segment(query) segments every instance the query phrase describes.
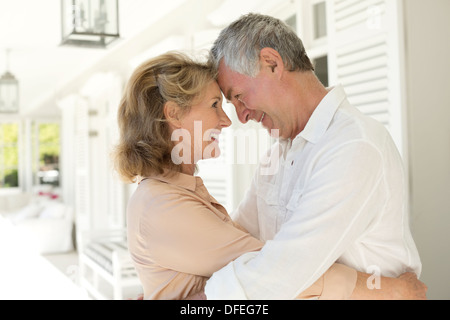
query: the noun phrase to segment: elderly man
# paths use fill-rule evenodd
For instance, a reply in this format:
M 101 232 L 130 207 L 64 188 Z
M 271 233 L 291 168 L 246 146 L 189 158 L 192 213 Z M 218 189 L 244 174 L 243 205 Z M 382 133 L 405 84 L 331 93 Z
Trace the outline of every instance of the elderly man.
M 259 122 L 271 132 L 276 132 L 280 139 L 269 151 L 269 159 L 279 159 L 277 169 L 263 173 L 261 165 L 256 173 L 249 191 L 232 218 L 266 243 L 260 252 L 245 254 L 214 274 L 207 284 L 205 292 L 208 299 L 292 299 L 312 284 L 336 261 L 360 271 L 388 277 L 397 277 L 406 272 L 412 272 L 419 276 L 421 271 L 421 262 L 409 228 L 407 194 L 401 158 L 387 130 L 380 124 L 361 113 L 349 103 L 341 85 L 328 90 L 321 84 L 298 36 L 282 22 L 269 16 L 250 14 L 242 17 L 221 32 L 211 51 L 210 62 L 218 71 L 218 83 L 225 96 L 235 107 L 239 120 L 244 123 L 253 120 Z

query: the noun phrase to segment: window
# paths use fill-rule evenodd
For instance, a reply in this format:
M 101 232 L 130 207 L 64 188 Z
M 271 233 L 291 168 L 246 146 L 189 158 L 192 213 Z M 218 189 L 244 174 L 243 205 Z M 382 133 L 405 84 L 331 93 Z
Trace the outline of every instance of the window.
M 19 186 L 19 178 L 18 174 L 19 160 L 18 135 L 19 131 L 19 125 L 16 123 L 0 123 L 0 188 L 14 188 Z
M 286 24 L 290 27 L 296 32 L 297 32 L 297 17 L 295 13 L 294 15 L 293 15 L 287 19 L 285 21 Z
M 314 39 L 319 39 L 327 36 L 326 7 L 326 3 L 324 2 L 320 2 L 313 5 L 314 35 Z
M 35 174 L 34 185 L 51 185 L 56 187 L 59 186 L 60 178 L 59 173 L 60 137 L 60 125 L 56 123 L 34 123 L 32 128 L 34 145 L 33 146 L 35 164 L 33 170 Z
M 325 56 L 319 57 L 313 60 L 314 65 L 315 69 L 315 72 L 318 78 L 326 88 L 327 87 L 329 86 L 328 65 L 328 57 L 326 54 Z
M 304 16 L 302 28 L 304 31 L 304 42 L 306 50 L 314 66 L 316 76 L 325 87 L 330 87 L 330 72 L 329 74 L 330 66 L 329 55 L 330 51 L 329 44 L 328 24 L 327 19 L 329 19 L 327 12 L 327 5 L 328 1 L 320 0 L 308 0 L 303 7 L 304 12 Z

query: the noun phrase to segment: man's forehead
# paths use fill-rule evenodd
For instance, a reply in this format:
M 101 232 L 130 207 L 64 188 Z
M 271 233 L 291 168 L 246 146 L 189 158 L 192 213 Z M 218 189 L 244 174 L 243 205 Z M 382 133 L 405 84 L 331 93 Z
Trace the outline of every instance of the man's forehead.
M 219 65 L 218 74 L 218 83 L 226 99 L 230 101 L 233 95 L 233 91 L 232 80 L 233 73 L 231 69 L 224 63 L 222 59 Z

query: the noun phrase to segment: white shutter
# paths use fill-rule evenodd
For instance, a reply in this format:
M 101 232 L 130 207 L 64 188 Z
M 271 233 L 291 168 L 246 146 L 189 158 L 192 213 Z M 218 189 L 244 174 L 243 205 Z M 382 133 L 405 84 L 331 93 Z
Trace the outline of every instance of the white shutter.
M 90 184 L 89 151 L 89 131 L 88 104 L 82 99 L 77 97 L 75 105 L 75 136 L 74 143 L 75 171 L 75 205 L 77 229 L 80 232 L 90 228 L 90 216 L 91 212 L 90 207 Z
M 367 25 L 372 24 L 368 27 L 378 28 L 378 18 L 385 13 L 385 0 L 335 0 L 335 4 L 334 8 L 335 14 L 335 30 L 339 32 L 363 25 Z
M 87 130 L 91 133 L 86 147 L 89 154 L 87 158 L 89 162 L 90 182 L 90 229 L 119 229 L 125 227 L 125 186 L 114 172 L 111 160 L 111 154 L 113 147 L 118 143 L 117 111 L 120 101 L 122 93 L 122 87 L 120 77 L 112 73 L 95 73 L 87 82 L 80 92 L 87 98 L 90 113 Z
M 337 72 L 338 80 L 344 86 L 350 102 L 364 113 L 369 115 L 381 122 L 388 127 L 390 123 L 389 113 L 388 66 L 388 60 L 385 35 L 379 35 L 342 47 L 337 50 Z
M 399 70 L 399 41 L 396 37 L 397 20 L 395 14 L 388 14 L 388 11 L 395 11 L 397 4 L 391 0 L 330 0 L 326 3 L 330 6 L 328 12 L 331 16 L 328 20 L 330 24 L 329 31 L 331 83 L 341 83 L 344 87 L 350 102 L 364 113 L 383 123 L 391 133 L 399 149 L 402 150 L 402 120 L 399 116 L 400 112 L 401 89 Z
M 117 113 L 120 102 L 123 89 L 121 78 L 114 75 L 109 75 L 110 83 L 108 90 L 105 115 L 106 117 L 106 140 L 108 153 L 107 162 L 105 167 L 107 171 L 107 200 L 105 204 L 108 213 L 110 226 L 114 228 L 121 228 L 125 227 L 125 211 L 126 207 L 125 202 L 125 184 L 120 179 L 114 170 L 114 166 L 109 156 L 118 142 L 119 140 L 119 133 L 117 119 Z
M 202 179 L 206 187 L 211 195 L 230 212 L 232 211 L 234 206 L 232 188 L 233 178 L 232 167 L 229 160 L 232 135 L 232 129 L 224 129 L 220 137 L 219 145 L 221 153 L 220 157 L 215 159 L 207 159 L 198 163 L 199 175 Z
M 61 183 L 64 203 L 71 206 L 75 211 L 75 170 L 76 166 L 75 153 L 75 129 L 76 97 L 71 95 L 57 102 L 58 106 L 61 110 L 61 173 L 62 179 Z

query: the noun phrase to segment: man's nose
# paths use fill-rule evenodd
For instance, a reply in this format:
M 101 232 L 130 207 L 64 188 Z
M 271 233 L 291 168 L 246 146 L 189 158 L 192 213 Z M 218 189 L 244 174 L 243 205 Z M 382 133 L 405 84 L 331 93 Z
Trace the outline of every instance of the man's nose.
M 234 102 L 235 109 L 239 120 L 241 123 L 245 124 L 249 121 L 250 111 L 245 105 L 244 103 L 238 100 Z

